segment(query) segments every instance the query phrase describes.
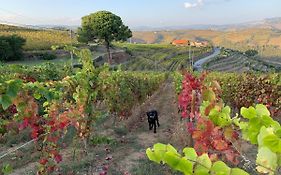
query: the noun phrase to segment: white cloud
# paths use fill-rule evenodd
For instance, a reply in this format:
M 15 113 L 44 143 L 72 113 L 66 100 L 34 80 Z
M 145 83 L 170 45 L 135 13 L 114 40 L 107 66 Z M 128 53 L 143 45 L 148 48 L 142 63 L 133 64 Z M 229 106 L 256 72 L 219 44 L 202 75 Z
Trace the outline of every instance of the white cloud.
M 192 8 L 197 6 L 197 4 L 195 3 L 191 3 L 188 2 L 184 3 L 185 8 Z
M 197 0 L 198 4 L 203 5 L 203 0 L 198 0 L 198 2 Z
M 202 0 L 195 0 L 197 1 L 193 3 L 189 2 L 185 2 L 184 5 L 185 8 L 193 8 L 204 5 L 204 1 Z

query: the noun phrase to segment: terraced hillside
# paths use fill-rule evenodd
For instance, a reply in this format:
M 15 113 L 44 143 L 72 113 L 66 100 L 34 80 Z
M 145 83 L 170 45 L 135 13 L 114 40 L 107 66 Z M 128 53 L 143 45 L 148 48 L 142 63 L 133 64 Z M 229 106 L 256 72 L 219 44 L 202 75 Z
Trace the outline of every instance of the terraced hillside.
M 213 71 L 228 72 L 242 72 L 255 71 L 264 72 L 273 71 L 277 71 L 277 72 L 281 70 L 281 65 L 277 63 L 269 62 L 267 62 L 261 59 L 255 58 L 251 58 L 244 55 L 243 53 L 236 51 L 228 49 L 226 49 L 222 51 L 222 52 L 219 56 L 206 62 L 203 66 L 205 69 Z
M 149 45 L 139 44 L 119 44 L 118 47 L 126 48 L 124 49 L 133 56 L 132 58 L 124 64 L 122 65 L 125 70 L 141 71 L 145 70 L 150 71 L 157 71 L 176 70 L 182 67 L 187 67 L 190 65 L 189 54 L 189 47 L 177 47 L 170 45 L 165 45 L 153 44 Z M 199 48 L 191 47 L 191 57 L 195 61 L 213 52 L 211 47 L 205 48 Z

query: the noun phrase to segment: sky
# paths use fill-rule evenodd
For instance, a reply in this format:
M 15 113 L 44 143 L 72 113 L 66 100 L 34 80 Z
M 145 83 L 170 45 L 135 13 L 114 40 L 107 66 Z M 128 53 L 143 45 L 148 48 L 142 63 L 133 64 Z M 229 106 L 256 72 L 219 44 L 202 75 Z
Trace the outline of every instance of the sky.
M 224 24 L 230 24 L 241 23 L 251 21 L 255 21 L 267 18 L 277 17 L 281 17 L 281 0 L 0 0 L 0 23 L 6 22 L 18 24 L 29 24 L 34 25 L 38 24 L 67 25 L 80 25 L 81 21 L 81 17 L 100 10 L 105 10 L 110 11 L 121 17 L 125 24 L 131 27 L 147 26 L 152 27 L 177 26 L 183 26 L 199 24 L 215 24 L 219 25 Z

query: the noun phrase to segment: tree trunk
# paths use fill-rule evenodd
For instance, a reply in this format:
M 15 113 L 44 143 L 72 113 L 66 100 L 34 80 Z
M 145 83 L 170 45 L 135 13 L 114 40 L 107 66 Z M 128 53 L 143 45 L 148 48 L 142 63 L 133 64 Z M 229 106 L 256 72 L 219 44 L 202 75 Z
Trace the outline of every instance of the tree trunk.
M 106 47 L 108 56 L 108 62 L 110 66 L 112 62 L 112 56 L 110 50 L 110 44 L 107 40 L 105 43 L 106 43 Z

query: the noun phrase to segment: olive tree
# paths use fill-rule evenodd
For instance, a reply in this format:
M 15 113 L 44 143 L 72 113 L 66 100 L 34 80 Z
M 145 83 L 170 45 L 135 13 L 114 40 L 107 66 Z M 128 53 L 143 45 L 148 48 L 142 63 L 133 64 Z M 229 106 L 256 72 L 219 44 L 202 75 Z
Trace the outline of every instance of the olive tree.
M 79 27 L 78 34 L 78 41 L 87 43 L 90 41 L 98 41 L 99 43 L 103 43 L 106 47 L 108 55 L 108 62 L 111 63 L 112 57 L 112 56 L 110 52 L 110 46 L 112 41 L 125 41 L 129 38 L 132 37 L 132 33 L 130 29 L 126 26 L 123 24 L 122 19 L 118 16 L 110 12 L 106 11 L 99 11 L 83 17 L 82 18 L 82 25 L 80 29 Z

